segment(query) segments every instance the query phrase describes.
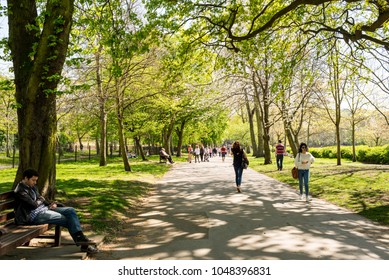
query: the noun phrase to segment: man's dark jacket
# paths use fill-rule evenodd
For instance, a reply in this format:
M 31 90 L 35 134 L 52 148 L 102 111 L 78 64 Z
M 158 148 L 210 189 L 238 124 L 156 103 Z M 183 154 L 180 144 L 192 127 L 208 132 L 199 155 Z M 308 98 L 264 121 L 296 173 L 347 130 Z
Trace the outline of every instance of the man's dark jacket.
M 35 186 L 31 187 L 27 185 L 22 182 L 20 182 L 14 190 L 15 194 L 15 201 L 16 203 L 14 208 L 15 212 L 15 223 L 20 225 L 25 224 L 31 224 L 31 211 L 43 204 L 48 206 L 50 203 L 45 200 L 39 193 Z

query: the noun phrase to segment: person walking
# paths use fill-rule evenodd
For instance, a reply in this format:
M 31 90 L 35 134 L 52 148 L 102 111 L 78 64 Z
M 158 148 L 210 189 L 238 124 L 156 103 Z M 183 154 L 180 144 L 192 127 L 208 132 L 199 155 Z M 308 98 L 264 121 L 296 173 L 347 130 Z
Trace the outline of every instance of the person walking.
M 248 161 L 247 156 L 243 149 L 241 148 L 240 143 L 239 141 L 235 141 L 231 150 L 231 152 L 233 156 L 233 165 L 235 172 L 235 180 L 237 192 L 241 193 L 241 187 L 243 171 L 243 165 L 244 161 L 248 166 Z
M 308 148 L 306 143 L 301 143 L 300 145 L 299 152 L 295 158 L 294 161 L 295 165 L 298 169 L 298 175 L 299 185 L 300 195 L 302 200 L 304 199 L 303 188 L 303 184 L 305 188 L 305 198 L 308 203 L 310 199 L 309 194 L 310 165 L 314 162 L 315 158 L 308 152 Z
M 282 171 L 283 165 L 283 159 L 285 151 L 285 146 L 283 145 L 281 140 L 279 140 L 278 143 L 275 148 L 276 150 L 276 159 L 278 171 Z
M 223 163 L 225 160 L 225 158 L 227 154 L 227 149 L 225 145 L 222 145 L 221 149 L 220 150 L 222 158 Z
M 191 163 L 192 162 L 192 158 L 193 150 L 191 145 L 189 145 L 188 148 L 188 162 Z
M 200 164 L 200 149 L 199 145 L 196 145 L 195 149 L 194 150 L 195 159 L 195 163 L 199 162 Z

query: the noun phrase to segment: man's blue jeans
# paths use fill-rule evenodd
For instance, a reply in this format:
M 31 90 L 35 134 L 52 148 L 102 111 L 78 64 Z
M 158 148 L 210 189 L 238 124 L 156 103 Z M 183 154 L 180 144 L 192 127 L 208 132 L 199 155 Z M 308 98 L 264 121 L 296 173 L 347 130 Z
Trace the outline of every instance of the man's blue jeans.
M 74 208 L 70 207 L 57 207 L 57 208 L 41 213 L 39 213 L 32 223 L 35 224 L 47 224 L 45 223 L 59 225 L 68 229 L 69 233 L 73 236 L 76 233 L 82 230 L 79 219 Z
M 305 193 L 308 197 L 309 193 L 309 180 L 310 174 L 309 169 L 301 170 L 303 169 L 298 169 L 298 175 L 299 183 L 300 195 L 304 194 L 303 193 L 303 183 L 304 185 L 305 189 Z
M 234 164 L 235 175 L 235 179 L 237 187 L 238 186 L 240 186 L 242 181 L 243 167 L 241 166 L 235 166 Z

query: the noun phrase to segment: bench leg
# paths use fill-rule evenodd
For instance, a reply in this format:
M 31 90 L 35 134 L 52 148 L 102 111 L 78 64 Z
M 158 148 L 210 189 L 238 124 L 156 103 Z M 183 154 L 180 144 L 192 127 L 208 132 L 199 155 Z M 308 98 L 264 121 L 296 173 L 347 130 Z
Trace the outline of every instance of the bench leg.
M 61 228 L 58 224 L 55 228 L 55 234 L 54 241 L 54 245 L 57 247 L 61 245 Z

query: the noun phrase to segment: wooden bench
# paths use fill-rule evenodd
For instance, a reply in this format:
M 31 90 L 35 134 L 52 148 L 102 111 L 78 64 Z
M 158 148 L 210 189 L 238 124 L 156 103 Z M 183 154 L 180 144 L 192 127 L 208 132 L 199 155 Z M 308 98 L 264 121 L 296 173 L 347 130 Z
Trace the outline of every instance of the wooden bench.
M 28 246 L 30 242 L 33 238 L 45 238 L 54 239 L 54 246 L 60 246 L 61 240 L 61 230 L 60 226 L 46 224 L 38 225 L 16 225 L 14 222 L 15 213 L 14 212 L 14 203 L 15 205 L 14 192 L 12 191 L 8 191 L 10 192 L 0 193 L 0 255 L 6 254 L 20 246 L 24 245 Z M 54 235 L 41 235 L 53 227 L 55 227 Z
M 158 162 L 163 163 L 167 163 L 167 157 L 165 156 L 160 155 L 160 161 Z

